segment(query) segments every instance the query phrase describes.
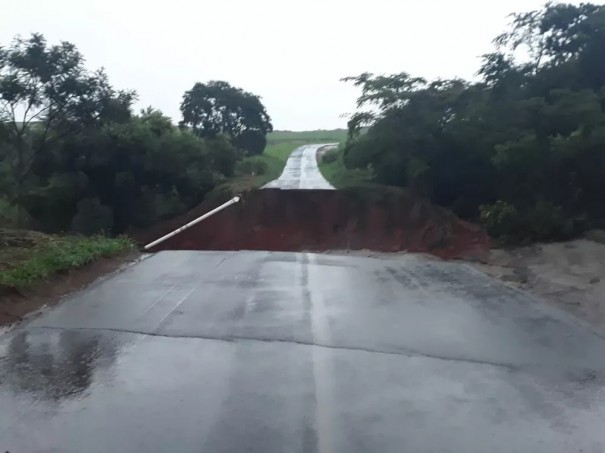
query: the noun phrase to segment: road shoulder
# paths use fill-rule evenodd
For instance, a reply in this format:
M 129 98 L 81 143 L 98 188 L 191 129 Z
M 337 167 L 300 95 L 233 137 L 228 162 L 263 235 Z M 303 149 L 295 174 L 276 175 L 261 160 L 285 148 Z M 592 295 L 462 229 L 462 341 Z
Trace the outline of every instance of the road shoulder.
M 140 253 L 135 250 L 129 250 L 113 256 L 99 259 L 85 266 L 62 273 L 54 275 L 43 281 L 26 288 L 1 288 L 0 297 L 0 332 L 3 326 L 11 326 L 22 321 L 38 312 L 43 308 L 57 304 L 67 295 L 87 287 L 96 281 L 127 267 L 141 259 Z
M 566 242 L 546 244 L 536 244 L 531 246 L 511 249 L 492 249 L 485 263 L 469 263 L 476 269 L 544 300 L 572 314 L 605 332 L 605 244 L 586 238 Z

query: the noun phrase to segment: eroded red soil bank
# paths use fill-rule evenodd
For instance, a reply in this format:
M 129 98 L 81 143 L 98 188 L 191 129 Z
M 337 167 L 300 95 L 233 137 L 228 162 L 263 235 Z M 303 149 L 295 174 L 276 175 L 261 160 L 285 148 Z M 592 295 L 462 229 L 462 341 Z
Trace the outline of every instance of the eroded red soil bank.
M 376 190 L 360 189 L 336 191 L 312 190 L 274 190 L 251 191 L 242 201 L 159 245 L 155 250 L 174 249 L 201 250 L 258 250 L 281 251 L 371 250 L 387 252 L 404 251 L 430 253 L 443 258 L 481 257 L 489 248 L 489 238 L 479 227 L 463 221 L 448 211 L 433 205 L 402 190 Z

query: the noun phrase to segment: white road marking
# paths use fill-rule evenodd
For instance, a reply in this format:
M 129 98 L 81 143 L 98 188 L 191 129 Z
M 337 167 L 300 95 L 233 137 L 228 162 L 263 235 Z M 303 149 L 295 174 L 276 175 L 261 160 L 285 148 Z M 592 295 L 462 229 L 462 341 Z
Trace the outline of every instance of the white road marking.
M 316 398 L 316 407 L 315 416 L 319 453 L 333 453 L 337 450 L 334 437 L 336 416 L 334 411 L 336 402 L 334 396 L 335 388 L 335 372 L 332 351 L 328 348 L 314 347 L 312 352 L 314 381 Z M 303 254 L 309 264 L 303 262 L 302 266 L 308 266 L 308 290 L 311 303 L 311 323 L 314 343 L 322 345 L 330 344 L 331 339 L 329 321 L 325 304 L 321 292 L 314 289 L 315 283 L 319 280 L 313 275 L 317 272 L 316 257 L 312 254 Z

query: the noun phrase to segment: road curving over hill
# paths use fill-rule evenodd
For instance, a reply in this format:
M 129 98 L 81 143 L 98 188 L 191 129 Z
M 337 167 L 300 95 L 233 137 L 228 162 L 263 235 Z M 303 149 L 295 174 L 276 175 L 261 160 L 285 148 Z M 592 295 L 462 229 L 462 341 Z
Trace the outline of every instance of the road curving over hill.
M 283 171 L 280 177 L 264 186 L 264 188 L 280 189 L 284 190 L 301 189 L 310 189 L 329 190 L 334 188 L 323 176 L 320 171 L 317 162 L 317 153 L 319 149 L 328 146 L 336 146 L 336 144 L 316 144 L 312 145 L 305 145 L 298 148 L 291 154 Z

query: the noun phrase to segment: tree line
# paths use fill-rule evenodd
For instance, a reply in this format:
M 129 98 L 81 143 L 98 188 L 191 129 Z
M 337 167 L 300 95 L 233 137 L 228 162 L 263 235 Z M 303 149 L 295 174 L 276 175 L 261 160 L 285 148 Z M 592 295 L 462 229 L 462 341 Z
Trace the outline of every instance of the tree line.
M 50 46 L 42 35 L 34 34 L 27 38 L 17 37 L 7 47 L 0 47 L 0 200 L 10 204 L 17 214 L 16 223 L 52 232 L 72 231 L 88 234 L 103 232 L 118 234 L 134 228 L 143 228 L 159 220 L 179 214 L 198 204 L 215 187 L 234 174 L 237 163 L 247 156 L 261 154 L 266 146 L 266 134 L 272 130 L 271 120 L 258 96 L 220 81 L 196 84 L 184 94 L 181 105 L 182 120 L 177 126 L 161 112 L 150 107 L 138 113 L 133 112 L 133 104 L 138 99 L 135 91 L 113 89 L 104 70 L 88 71 L 82 55 L 73 44 L 66 42 Z
M 481 221 L 492 235 L 508 240 L 549 240 L 566 238 L 591 227 L 603 227 L 605 223 L 605 6 L 589 4 L 548 4 L 539 10 L 513 15 L 509 30 L 495 38 L 495 51 L 483 56 L 477 82 L 455 79 L 426 80 L 406 73 L 379 75 L 367 73 L 345 79 L 361 89 L 357 111 L 349 120 L 349 138 L 344 154 L 346 167 L 371 169 L 377 182 L 407 188 L 453 210 L 463 218 Z

